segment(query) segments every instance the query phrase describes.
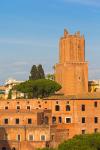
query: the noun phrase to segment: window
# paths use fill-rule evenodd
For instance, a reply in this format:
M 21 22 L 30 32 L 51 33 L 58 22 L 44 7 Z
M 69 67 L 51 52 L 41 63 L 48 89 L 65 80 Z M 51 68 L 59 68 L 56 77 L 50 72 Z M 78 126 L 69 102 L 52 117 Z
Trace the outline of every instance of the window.
M 41 141 L 45 141 L 46 140 L 45 135 L 41 135 Z
M 8 140 L 8 134 L 6 132 L 3 137 L 3 140 Z
M 30 118 L 28 118 L 28 124 L 32 124 L 32 119 Z
M 98 128 L 95 128 L 94 131 L 94 133 L 97 133 L 98 132 Z
M 31 133 L 29 136 L 29 141 L 33 141 L 34 139 L 34 137 Z
M 16 150 L 15 146 L 14 148 L 13 146 L 12 150 Z
M 84 130 L 82 130 L 82 134 L 85 134 L 86 131 Z
M 71 118 L 69 117 L 68 116 L 65 120 L 66 123 L 71 123 Z
M 55 124 L 56 122 L 56 117 L 53 116 L 52 119 L 52 124 Z
M 62 117 L 59 117 L 58 120 L 59 123 L 62 123 Z
M 16 124 L 19 124 L 19 118 L 16 118 L 15 121 Z
M 5 110 L 8 110 L 8 106 L 5 106 Z
M 85 107 L 84 103 L 81 107 L 81 110 L 84 111 L 85 111 Z
M 30 110 L 30 106 L 27 106 L 27 110 Z
M 6 147 L 2 147 L 2 150 L 6 150 Z
M 49 123 L 49 119 L 48 116 L 45 116 L 44 119 L 44 123 L 47 124 Z
M 82 123 L 85 123 L 85 117 L 82 117 Z
M 17 137 L 17 141 L 20 141 L 21 139 L 20 135 L 18 133 Z
M 4 124 L 8 124 L 8 119 L 6 117 L 4 120 Z
M 70 111 L 70 106 L 68 105 L 66 105 L 66 111 Z
M 95 100 L 94 105 L 94 107 L 97 107 L 97 103 L 98 104 Z
M 17 106 L 16 109 L 19 110 L 20 110 L 20 106 Z
M 55 106 L 55 111 L 60 111 L 60 106 L 58 105 Z
M 94 117 L 94 123 L 98 123 L 98 117 Z
M 56 101 L 56 104 L 58 104 L 58 101 Z

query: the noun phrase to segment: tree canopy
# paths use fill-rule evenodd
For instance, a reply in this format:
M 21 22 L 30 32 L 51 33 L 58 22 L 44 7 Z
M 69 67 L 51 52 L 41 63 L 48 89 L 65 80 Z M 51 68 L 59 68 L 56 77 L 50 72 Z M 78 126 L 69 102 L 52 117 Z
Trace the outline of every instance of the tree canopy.
M 44 70 L 41 64 L 37 65 L 39 66 L 33 65 L 30 72 L 29 80 L 31 80 L 44 79 L 45 77 L 45 75 Z
M 22 83 L 13 87 L 13 89 L 14 89 L 23 93 L 27 94 L 28 96 L 28 98 L 44 98 L 54 94 L 56 92 L 61 89 L 61 86 L 56 82 L 51 80 L 45 79 L 41 79 L 37 80 L 29 80 Z

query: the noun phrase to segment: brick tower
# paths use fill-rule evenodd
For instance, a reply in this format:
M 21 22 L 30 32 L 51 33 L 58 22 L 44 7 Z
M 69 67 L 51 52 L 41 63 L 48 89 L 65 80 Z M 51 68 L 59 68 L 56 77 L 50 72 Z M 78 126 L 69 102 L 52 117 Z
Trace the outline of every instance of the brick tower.
M 80 32 L 75 33 L 75 35 L 70 35 L 67 30 L 64 30 L 64 38 L 63 36 L 60 40 L 59 47 L 59 62 L 55 67 L 55 73 L 56 81 L 62 85 L 61 93 L 64 93 L 66 95 L 74 95 L 81 94 L 85 92 L 88 92 L 88 64 L 85 60 L 85 41 L 84 36 L 82 36 L 81 37 Z

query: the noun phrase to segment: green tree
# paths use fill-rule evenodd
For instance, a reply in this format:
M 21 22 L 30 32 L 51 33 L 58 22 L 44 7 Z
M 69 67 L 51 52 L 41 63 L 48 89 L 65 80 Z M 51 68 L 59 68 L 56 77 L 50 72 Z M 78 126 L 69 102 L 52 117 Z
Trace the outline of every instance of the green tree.
M 30 72 L 29 80 L 35 80 L 39 78 L 38 70 L 37 69 L 36 65 L 33 65 Z
M 43 68 L 41 64 L 39 64 L 37 68 L 39 77 L 38 79 L 44 79 L 45 78 L 45 74 Z
M 29 80 L 18 85 L 14 86 L 14 89 L 23 93 L 24 93 L 28 95 L 28 98 L 44 98 L 54 94 L 56 92 L 61 89 L 61 87 L 57 82 L 50 80 L 44 79 L 40 79 L 38 80 Z

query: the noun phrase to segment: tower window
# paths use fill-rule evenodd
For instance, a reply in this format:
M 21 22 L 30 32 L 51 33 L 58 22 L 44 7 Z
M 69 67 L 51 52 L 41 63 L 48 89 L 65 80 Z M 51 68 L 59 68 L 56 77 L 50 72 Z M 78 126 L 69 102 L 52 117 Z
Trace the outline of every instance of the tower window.
M 8 106 L 5 106 L 5 110 L 8 110 Z
M 6 117 L 4 120 L 4 124 L 8 124 L 8 119 Z
M 82 130 L 82 134 L 85 134 L 86 132 L 86 130 Z
M 19 124 L 19 118 L 16 118 L 15 121 L 16 124 Z
M 66 123 L 71 123 L 71 118 L 69 117 L 68 116 L 65 120 Z
M 41 141 L 45 141 L 46 139 L 45 135 L 41 135 Z
M 66 111 L 70 111 L 70 106 L 68 105 L 66 105 Z
M 27 106 L 27 110 L 30 110 L 30 106 Z
M 59 123 L 62 123 L 62 117 L 59 117 L 58 120 Z
M 94 105 L 94 107 L 97 107 L 97 103 L 98 104 L 95 100 Z
M 33 141 L 34 139 L 34 137 L 31 133 L 29 136 L 29 141 Z
M 17 141 L 20 141 L 21 139 L 20 135 L 18 133 L 17 137 Z
M 81 110 L 84 111 L 85 111 L 85 107 L 84 103 L 81 107 Z
M 60 111 L 60 106 L 58 105 L 55 106 L 55 111 Z
M 16 109 L 19 110 L 20 110 L 20 106 L 17 106 Z
M 30 118 L 28 118 L 28 124 L 32 124 L 32 119 Z
M 56 117 L 54 115 L 52 118 L 52 124 L 55 124 L 56 122 Z
M 98 117 L 94 117 L 94 123 L 98 123 Z
M 85 117 L 82 117 L 82 123 L 85 123 Z

